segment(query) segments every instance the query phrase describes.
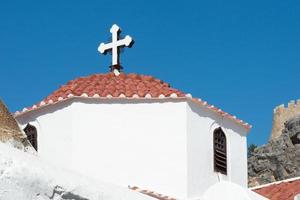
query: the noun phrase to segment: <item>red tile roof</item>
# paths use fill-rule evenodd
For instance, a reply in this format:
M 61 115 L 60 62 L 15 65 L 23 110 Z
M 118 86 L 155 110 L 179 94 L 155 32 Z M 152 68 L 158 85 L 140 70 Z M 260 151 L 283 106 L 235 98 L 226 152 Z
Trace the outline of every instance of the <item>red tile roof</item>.
M 109 73 L 105 74 L 96 74 L 85 77 L 81 77 L 77 79 L 70 81 L 65 85 L 62 86 L 39 103 L 31 107 L 25 108 L 20 112 L 16 111 L 15 115 L 17 116 L 47 105 L 52 104 L 75 97 L 92 98 L 125 98 L 129 99 L 140 98 L 160 98 L 158 99 L 167 98 L 188 98 L 199 105 L 204 106 L 213 111 L 223 116 L 231 119 L 235 122 L 242 125 L 247 129 L 252 128 L 249 124 L 242 121 L 218 108 L 215 107 L 200 99 L 192 98 L 191 94 L 186 94 L 176 89 L 170 87 L 170 85 L 162 81 L 151 76 L 134 74 L 135 73 L 128 74 L 122 73 L 117 76 L 113 73 Z
M 260 186 L 252 188 L 253 191 L 271 200 L 294 200 L 294 197 L 299 194 L 300 196 L 300 177 L 296 178 L 295 178 L 277 182 Z M 133 187 L 129 186 L 129 189 L 142 193 L 160 200 L 176 200 L 176 199 L 153 191 L 141 189 L 135 186 Z
M 179 97 L 183 97 L 186 95 L 184 93 L 176 89 L 170 87 L 170 85 L 162 81 L 151 76 L 132 74 L 127 74 L 122 73 L 118 76 L 116 76 L 112 73 L 108 73 L 106 74 L 96 74 L 86 77 L 82 77 L 75 80 L 69 81 L 66 85 L 62 86 L 44 100 L 46 101 L 51 99 L 56 102 L 59 97 L 66 98 L 69 94 L 73 94 L 75 96 L 79 96 L 85 94 L 90 97 L 97 95 L 101 97 L 107 97 L 109 94 L 113 97 L 118 97 L 122 94 L 126 97 L 133 97 L 134 93 L 140 97 L 144 97 L 149 94 L 153 97 L 159 97 L 159 95 L 163 95 L 168 98 L 171 94 L 175 94 Z
M 294 197 L 298 194 L 300 194 L 300 177 L 296 178 L 283 181 L 273 183 L 265 185 L 252 188 L 253 191 L 271 200 L 294 200 Z
M 150 196 L 159 200 L 177 200 L 174 198 L 170 197 L 166 195 L 163 195 L 159 193 L 153 191 L 147 190 L 143 190 L 135 186 L 131 187 L 130 185 L 129 188 L 129 189 L 139 192 L 146 195 Z

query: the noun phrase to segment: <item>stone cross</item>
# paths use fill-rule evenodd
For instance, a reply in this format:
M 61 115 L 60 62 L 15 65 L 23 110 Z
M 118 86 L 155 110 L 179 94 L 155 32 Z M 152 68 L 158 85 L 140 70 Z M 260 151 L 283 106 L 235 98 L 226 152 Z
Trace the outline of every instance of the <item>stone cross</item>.
M 129 36 L 127 35 L 124 39 L 120 39 L 119 36 L 119 35 L 121 32 L 121 30 L 119 26 L 115 24 L 111 27 L 110 31 L 112 34 L 112 42 L 106 44 L 102 43 L 99 45 L 98 50 L 100 53 L 105 54 L 109 51 L 112 51 L 112 64 L 111 69 L 113 70 L 115 69 L 120 70 L 120 68 L 121 68 L 119 59 L 120 49 L 126 46 L 130 48 L 133 44 L 133 39 Z

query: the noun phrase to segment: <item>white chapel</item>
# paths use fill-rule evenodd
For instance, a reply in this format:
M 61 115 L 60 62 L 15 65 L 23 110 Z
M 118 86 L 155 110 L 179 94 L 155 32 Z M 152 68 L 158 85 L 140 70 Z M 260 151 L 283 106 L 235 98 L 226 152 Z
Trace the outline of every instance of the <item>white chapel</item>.
M 122 72 L 119 57 L 120 48 L 132 46 L 134 40 L 128 35 L 122 40 L 119 35 L 120 29 L 117 25 L 113 25 L 110 31 L 112 35 L 112 42 L 107 44 L 101 43 L 98 49 L 100 53 L 112 52 L 111 72 L 103 74 L 96 74 L 71 80 L 59 88 L 39 103 L 15 113 L 16 118 L 40 157 L 57 165 L 100 180 L 126 187 L 131 187 L 135 186 L 147 189 L 179 199 L 194 199 L 207 200 L 222 199 L 257 200 L 265 198 L 247 189 L 247 134 L 252 127 L 245 122 L 200 99 L 173 88 L 167 83 L 151 76 Z

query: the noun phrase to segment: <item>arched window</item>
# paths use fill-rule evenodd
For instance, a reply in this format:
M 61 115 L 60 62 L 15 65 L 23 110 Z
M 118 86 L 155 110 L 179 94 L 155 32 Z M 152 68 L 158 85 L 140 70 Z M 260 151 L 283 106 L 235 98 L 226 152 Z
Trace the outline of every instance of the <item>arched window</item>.
M 27 138 L 31 144 L 35 149 L 37 152 L 37 131 L 36 127 L 35 127 L 32 125 L 28 123 L 26 127 L 25 126 L 24 131 L 26 134 Z
M 214 159 L 214 170 L 223 174 L 227 175 L 227 157 L 226 142 L 226 138 L 225 134 L 221 128 L 220 127 L 216 129 L 215 129 L 213 133 L 213 137 Z

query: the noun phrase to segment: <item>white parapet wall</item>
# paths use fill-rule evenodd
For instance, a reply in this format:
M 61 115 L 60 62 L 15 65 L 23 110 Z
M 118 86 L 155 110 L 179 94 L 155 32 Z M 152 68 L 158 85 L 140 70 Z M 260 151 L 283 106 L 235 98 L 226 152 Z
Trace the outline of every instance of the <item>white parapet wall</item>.
M 126 200 L 150 200 L 154 198 L 132 191 L 127 188 L 114 185 L 98 181 L 92 178 L 87 178 L 76 173 L 58 168 L 38 156 L 23 152 L 0 142 L 0 170 L 1 174 L 0 183 L 0 199 L 7 200 L 51 200 L 55 199 L 66 200 L 82 200 L 89 199 L 94 200 L 98 199 L 107 200 L 117 200 L 121 199 Z

